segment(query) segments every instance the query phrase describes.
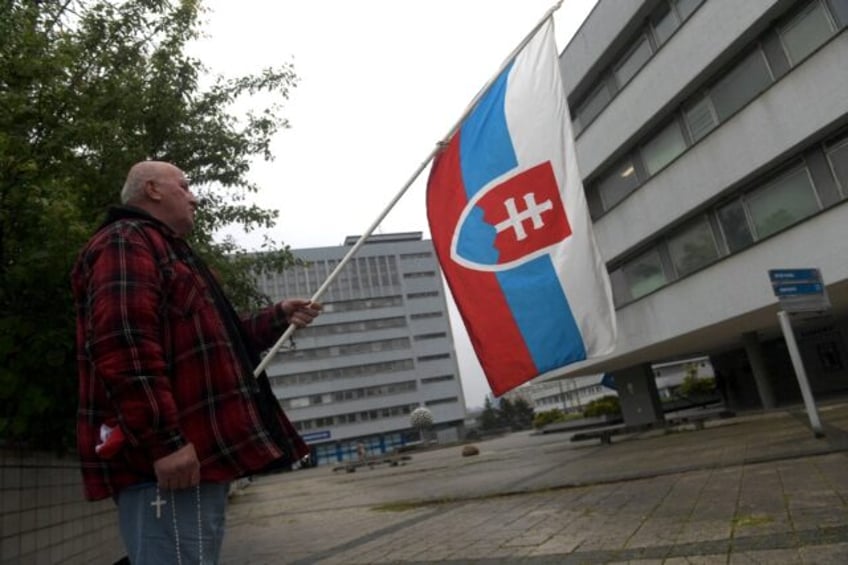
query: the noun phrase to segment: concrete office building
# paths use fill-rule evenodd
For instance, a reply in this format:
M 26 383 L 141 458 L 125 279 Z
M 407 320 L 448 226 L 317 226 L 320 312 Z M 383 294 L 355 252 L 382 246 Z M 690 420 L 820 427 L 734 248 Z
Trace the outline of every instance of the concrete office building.
M 581 413 L 588 403 L 605 396 L 617 395 L 616 391 L 603 385 L 603 375 L 589 375 L 560 380 L 535 382 L 526 385 L 535 413 L 539 413 L 557 409 L 567 413 Z
M 572 114 L 580 169 L 599 245 L 611 276 L 619 326 L 619 342 L 613 355 L 570 368 L 565 375 L 613 372 L 624 404 L 640 399 L 650 404 L 657 395 L 650 365 L 702 355 L 708 356 L 731 407 L 767 407 L 800 401 L 800 394 L 777 318 L 779 303 L 772 290 L 768 270 L 783 268 L 819 268 L 833 306 L 825 317 L 793 322 L 813 390 L 818 397 L 848 391 L 848 352 L 846 348 L 848 292 L 848 0 L 600 0 L 559 58 Z
M 293 347 L 283 348 L 266 370 L 274 390 L 291 419 L 309 445 L 318 464 L 356 459 L 358 442 L 363 442 L 369 454 L 378 455 L 419 439 L 419 431 L 410 427 L 410 412 L 422 405 L 430 410 L 435 420 L 430 434 L 441 441 L 457 440 L 463 435 L 465 405 L 448 315 L 445 291 L 431 242 L 423 239 L 420 232 L 371 236 L 323 296 L 324 312 L 311 326 L 293 334 Z M 312 296 L 359 238 L 351 237 L 341 246 L 293 250 L 293 254 L 309 264 L 260 277 L 258 286 L 272 299 Z

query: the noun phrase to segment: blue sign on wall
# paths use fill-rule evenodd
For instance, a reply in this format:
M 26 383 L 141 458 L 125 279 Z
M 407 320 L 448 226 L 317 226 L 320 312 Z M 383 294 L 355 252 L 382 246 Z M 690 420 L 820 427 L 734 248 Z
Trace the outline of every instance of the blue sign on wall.
M 777 269 L 769 270 L 769 276 L 772 283 L 779 283 L 786 282 L 790 283 L 801 282 L 821 282 L 821 276 L 819 270 L 814 268 L 803 268 L 801 269 Z
M 313 432 L 305 434 L 300 434 L 305 443 L 321 440 L 330 439 L 332 433 L 328 430 L 324 430 L 326 431 Z
M 800 283 L 796 284 L 790 284 L 774 285 L 774 291 L 777 296 L 791 296 L 817 294 L 821 294 L 823 291 L 823 285 L 819 283 Z

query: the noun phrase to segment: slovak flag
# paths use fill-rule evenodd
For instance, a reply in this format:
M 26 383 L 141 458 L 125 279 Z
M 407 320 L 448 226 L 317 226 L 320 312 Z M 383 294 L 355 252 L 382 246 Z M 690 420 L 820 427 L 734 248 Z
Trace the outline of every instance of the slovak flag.
M 537 376 L 589 358 L 611 353 L 616 341 L 616 323 L 608 274 L 595 242 L 578 168 L 570 121 L 560 75 L 552 18 L 548 18 L 481 97 L 432 165 L 427 190 L 427 216 L 437 256 L 492 391 L 498 396 Z

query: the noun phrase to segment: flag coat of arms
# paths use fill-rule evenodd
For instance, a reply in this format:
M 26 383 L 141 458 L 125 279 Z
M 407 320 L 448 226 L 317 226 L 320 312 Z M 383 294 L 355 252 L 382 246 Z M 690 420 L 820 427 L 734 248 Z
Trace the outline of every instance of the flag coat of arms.
M 616 325 L 609 280 L 603 260 L 597 250 L 578 170 L 567 105 L 562 85 L 551 17 L 547 19 L 483 94 L 432 164 L 427 191 L 427 213 L 432 237 L 439 261 L 490 387 L 497 396 L 537 376 L 586 359 L 612 352 L 616 337 Z

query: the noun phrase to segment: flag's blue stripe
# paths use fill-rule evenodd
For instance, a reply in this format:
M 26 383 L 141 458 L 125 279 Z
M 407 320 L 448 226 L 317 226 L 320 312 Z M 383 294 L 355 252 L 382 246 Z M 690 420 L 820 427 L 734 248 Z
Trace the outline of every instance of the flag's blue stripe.
M 511 63 L 502 73 L 479 101 L 472 112 L 463 124 L 460 139 L 460 162 L 466 193 L 470 200 L 485 184 L 516 167 L 518 163 L 506 122 L 504 101 L 507 87 L 507 80 L 512 67 Z
M 547 371 L 586 358 L 585 346 L 550 257 L 546 255 L 511 270 L 497 272 L 496 276 L 518 327 L 539 373 Z M 462 126 L 460 137 L 460 162 L 466 193 L 469 199 L 493 179 L 517 167 L 518 163 L 505 115 L 505 97 L 511 64 L 498 78 Z M 493 227 L 484 223 L 482 211 L 476 208 L 465 222 L 459 238 L 457 251 L 460 255 L 485 264 L 496 264 L 498 252 L 494 246 L 495 232 Z
M 571 309 L 549 255 L 545 255 L 513 269 L 496 273 L 498 280 L 528 349 L 540 373 L 586 358 L 585 346 Z
M 479 190 L 493 179 L 516 167 L 518 163 L 506 123 L 504 111 L 504 101 L 509 73 L 512 67 L 511 63 L 478 102 L 473 111 L 462 125 L 459 150 L 461 171 L 467 197 L 471 199 Z M 494 245 L 496 234 L 494 227 L 484 223 L 482 209 L 475 207 L 461 228 L 457 243 L 457 251 L 460 256 L 481 264 L 495 265 L 498 260 L 498 252 Z

